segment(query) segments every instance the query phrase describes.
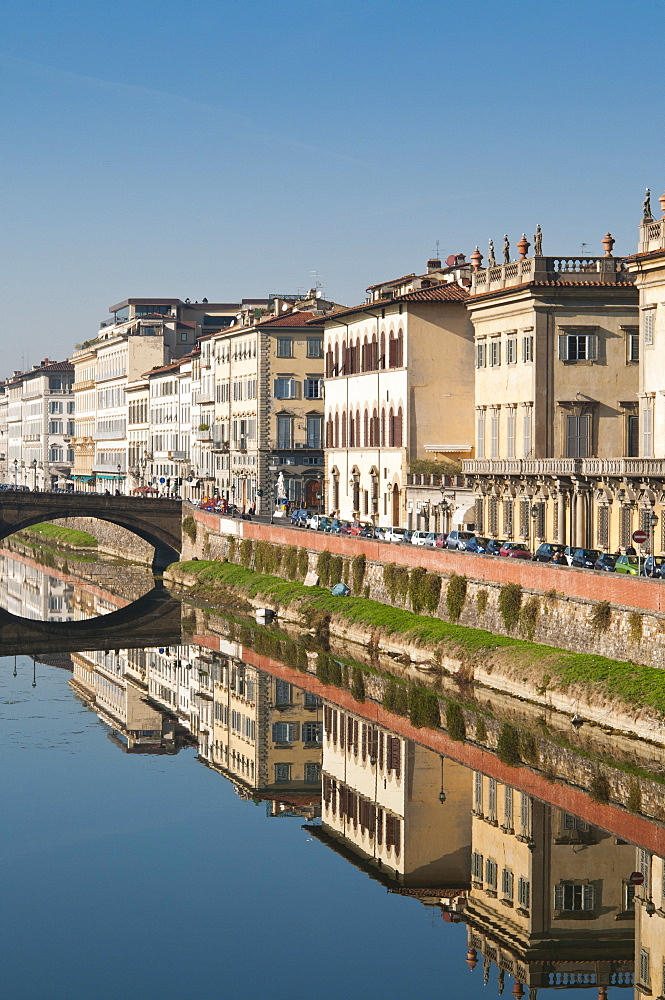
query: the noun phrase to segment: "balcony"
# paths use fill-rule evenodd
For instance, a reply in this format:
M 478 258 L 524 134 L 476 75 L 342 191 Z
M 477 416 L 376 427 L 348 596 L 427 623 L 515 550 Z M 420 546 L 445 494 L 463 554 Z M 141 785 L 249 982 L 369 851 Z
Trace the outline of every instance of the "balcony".
M 650 220 L 644 220 L 640 228 L 640 238 L 638 244 L 638 253 L 647 253 L 661 250 L 665 250 L 665 218 L 658 221 Z
M 483 294 L 521 285 L 528 282 L 562 281 L 583 283 L 592 280 L 607 282 L 616 282 L 624 279 L 627 275 L 625 263 L 620 259 L 613 257 L 586 257 L 582 256 L 566 257 L 547 257 L 537 256 L 495 266 L 473 273 L 471 295 Z
M 614 458 L 610 459 L 592 458 L 548 458 L 544 459 L 479 459 L 463 461 L 464 473 L 469 476 L 544 476 L 635 477 L 652 477 L 665 478 L 665 459 L 647 458 Z

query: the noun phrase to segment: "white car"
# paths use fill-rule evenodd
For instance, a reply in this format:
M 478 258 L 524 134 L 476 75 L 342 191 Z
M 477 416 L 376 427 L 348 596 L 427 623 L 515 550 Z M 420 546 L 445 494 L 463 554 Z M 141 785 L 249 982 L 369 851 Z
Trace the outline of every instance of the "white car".
M 417 546 L 424 547 L 427 543 L 427 539 L 430 533 L 429 532 L 417 530 L 413 532 L 411 539 L 411 544 Z
M 404 541 L 404 537 L 407 529 L 393 526 L 385 529 L 385 540 L 389 542 L 400 543 Z

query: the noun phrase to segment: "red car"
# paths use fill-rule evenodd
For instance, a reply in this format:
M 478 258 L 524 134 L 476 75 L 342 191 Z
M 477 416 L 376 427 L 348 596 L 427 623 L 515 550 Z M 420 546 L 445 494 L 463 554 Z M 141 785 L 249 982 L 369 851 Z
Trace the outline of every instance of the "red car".
M 532 553 L 525 544 L 521 543 L 506 541 L 499 551 L 499 556 L 527 560 L 532 560 Z

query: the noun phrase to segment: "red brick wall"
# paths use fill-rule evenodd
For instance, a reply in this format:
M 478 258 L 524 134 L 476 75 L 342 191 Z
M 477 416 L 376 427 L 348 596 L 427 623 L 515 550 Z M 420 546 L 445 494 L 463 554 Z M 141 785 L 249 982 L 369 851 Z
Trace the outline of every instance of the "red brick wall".
M 381 563 L 395 562 L 409 567 L 422 566 L 430 571 L 446 574 L 458 573 L 479 580 L 500 584 L 515 582 L 526 588 L 544 592 L 553 588 L 570 596 L 592 601 L 606 600 L 614 604 L 654 611 L 665 611 L 665 582 L 614 574 L 558 567 L 546 564 L 496 557 L 483 556 L 397 544 L 391 544 L 347 536 L 331 535 L 304 529 L 296 529 L 253 522 L 240 522 L 243 537 L 286 545 L 296 545 L 316 551 L 326 550 L 349 558 L 364 552 L 366 559 Z M 219 530 L 219 516 L 196 511 L 193 515 L 211 530 Z

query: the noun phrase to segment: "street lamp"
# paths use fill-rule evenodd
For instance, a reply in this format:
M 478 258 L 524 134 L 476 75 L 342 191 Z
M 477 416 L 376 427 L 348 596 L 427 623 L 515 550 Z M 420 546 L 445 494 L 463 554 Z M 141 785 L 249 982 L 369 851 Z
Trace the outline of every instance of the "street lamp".
M 119 489 L 120 483 L 120 475 L 122 467 L 120 463 L 118 463 L 116 469 L 117 467 L 117 475 L 118 483 L 117 485 L 118 487 L 116 492 L 120 493 Z
M 440 488 L 441 500 L 439 504 L 442 516 L 442 532 L 449 531 L 449 517 L 454 508 L 455 498 L 455 494 L 450 494 L 446 493 L 446 487 L 442 485 Z
M 652 575 L 656 575 L 655 554 L 655 529 L 659 521 L 658 515 L 652 512 L 649 519 L 650 535 L 650 552 L 652 560 Z
M 538 504 L 535 503 L 531 506 L 530 511 L 531 519 L 533 527 L 533 542 L 530 541 L 530 547 L 533 553 L 535 548 L 536 534 L 536 522 L 540 512 L 540 508 Z
M 444 790 L 444 760 L 442 755 L 441 758 L 441 786 L 440 791 L 438 797 L 440 803 L 443 804 L 446 800 L 446 794 Z
M 33 471 L 33 491 L 36 491 L 36 480 L 37 460 L 38 459 L 34 458 L 31 463 Z
M 268 469 L 271 474 L 271 481 L 268 493 L 269 493 L 270 507 L 270 523 L 273 524 L 273 517 L 276 504 L 277 484 L 278 482 L 277 475 L 279 471 L 279 466 L 273 458 L 268 466 Z
M 15 490 L 17 487 L 18 465 L 18 460 L 19 459 L 15 458 L 13 463 L 14 465 L 14 477 L 15 483 L 14 481 Z

